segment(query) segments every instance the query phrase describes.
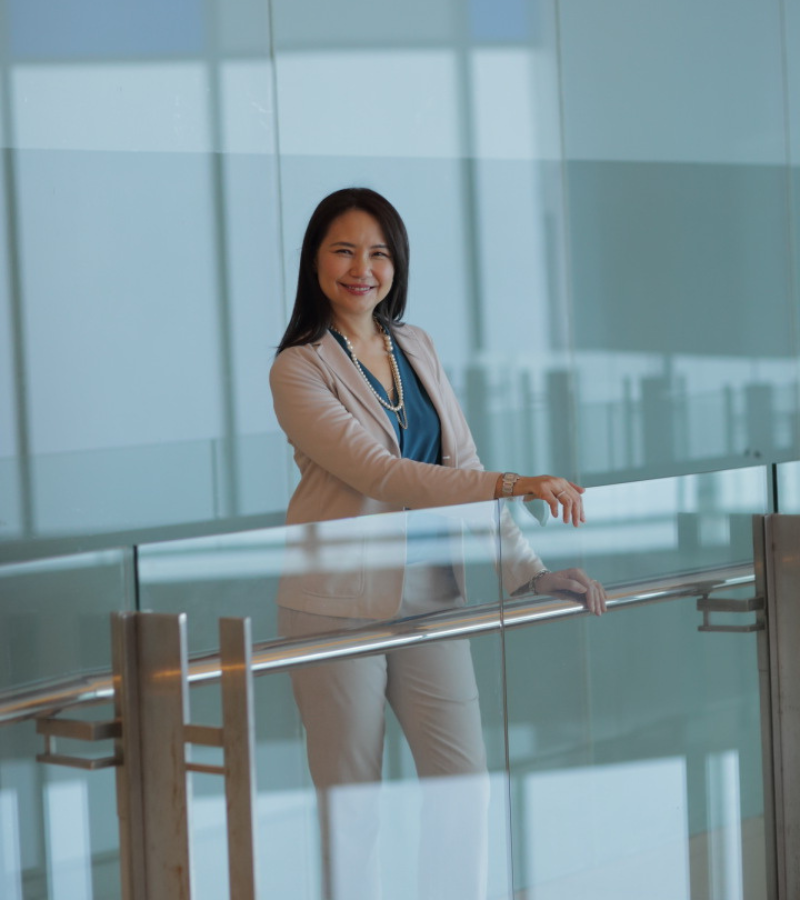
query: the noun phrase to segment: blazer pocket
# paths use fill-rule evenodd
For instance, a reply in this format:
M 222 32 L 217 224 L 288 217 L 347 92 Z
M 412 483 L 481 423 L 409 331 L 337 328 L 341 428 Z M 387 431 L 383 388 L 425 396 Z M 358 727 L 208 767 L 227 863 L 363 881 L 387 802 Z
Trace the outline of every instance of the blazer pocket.
M 301 577 L 299 586 L 303 593 L 323 598 L 339 599 L 358 598 L 363 594 L 365 577 L 364 571 L 367 542 L 363 523 L 357 519 L 344 519 L 305 525 L 300 530 L 301 539 L 296 546 L 296 565 L 291 567 Z

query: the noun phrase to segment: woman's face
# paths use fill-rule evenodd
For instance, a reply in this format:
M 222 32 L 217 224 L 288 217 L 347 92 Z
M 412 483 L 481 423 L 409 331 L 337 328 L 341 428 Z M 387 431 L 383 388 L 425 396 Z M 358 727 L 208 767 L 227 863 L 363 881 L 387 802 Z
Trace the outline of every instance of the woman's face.
M 321 289 L 330 302 L 334 320 L 342 321 L 351 318 L 371 317 L 374 309 L 390 292 L 394 275 L 394 265 L 387 242 L 376 219 L 362 210 L 354 209 L 341 215 L 332 222 L 320 245 L 316 260 L 317 275 Z

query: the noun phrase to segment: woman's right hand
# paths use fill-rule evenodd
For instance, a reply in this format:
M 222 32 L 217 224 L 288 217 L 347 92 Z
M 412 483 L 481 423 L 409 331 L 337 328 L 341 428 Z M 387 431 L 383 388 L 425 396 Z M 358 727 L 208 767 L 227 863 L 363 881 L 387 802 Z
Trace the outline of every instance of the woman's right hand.
M 520 477 L 514 486 L 513 495 L 522 495 L 525 501 L 540 499 L 547 503 L 554 518 L 562 517 L 565 524 L 571 522 L 576 528 L 585 521 L 582 496 L 586 489 L 564 478 L 546 475 L 527 477 Z
M 536 582 L 536 593 L 560 596 L 579 601 L 592 613 L 598 616 L 606 612 L 607 597 L 602 584 L 592 579 L 581 568 L 570 568 L 540 575 Z

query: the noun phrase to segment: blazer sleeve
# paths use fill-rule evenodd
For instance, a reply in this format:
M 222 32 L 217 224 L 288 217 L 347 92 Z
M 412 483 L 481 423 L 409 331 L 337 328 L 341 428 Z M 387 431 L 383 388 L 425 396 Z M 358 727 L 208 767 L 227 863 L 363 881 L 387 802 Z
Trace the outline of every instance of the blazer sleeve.
M 309 465 L 320 467 L 360 494 L 395 507 L 419 508 L 485 501 L 493 498 L 497 475 L 475 467 L 455 468 L 424 463 L 403 459 L 393 452 L 351 412 L 338 396 L 334 377 L 320 359 L 312 345 L 287 348 L 278 355 L 271 369 L 270 383 L 277 420 L 295 449 L 301 472 Z

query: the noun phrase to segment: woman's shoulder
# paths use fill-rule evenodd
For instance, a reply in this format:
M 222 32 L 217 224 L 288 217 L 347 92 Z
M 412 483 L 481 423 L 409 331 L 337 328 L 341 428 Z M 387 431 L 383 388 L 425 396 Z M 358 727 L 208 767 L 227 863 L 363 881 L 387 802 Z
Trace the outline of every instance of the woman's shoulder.
M 317 341 L 308 343 L 290 346 L 277 353 L 271 365 L 270 375 L 272 379 L 286 373 L 311 366 L 318 366 L 319 358 L 318 349 L 321 341 Z
M 435 352 L 434 342 L 428 332 L 418 326 L 405 323 L 398 323 L 393 326 L 395 333 L 401 341 L 406 340 L 410 342 L 416 342 L 428 349 Z

